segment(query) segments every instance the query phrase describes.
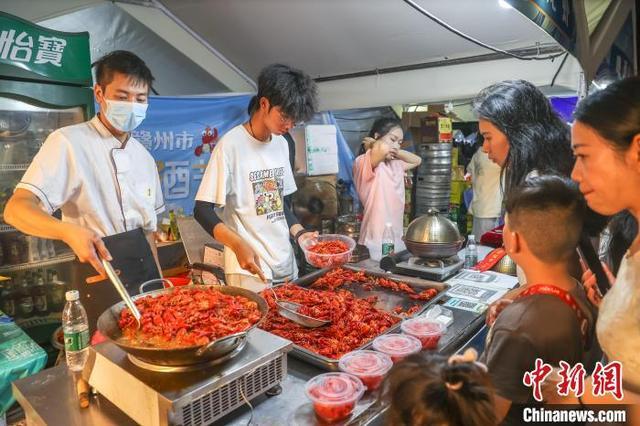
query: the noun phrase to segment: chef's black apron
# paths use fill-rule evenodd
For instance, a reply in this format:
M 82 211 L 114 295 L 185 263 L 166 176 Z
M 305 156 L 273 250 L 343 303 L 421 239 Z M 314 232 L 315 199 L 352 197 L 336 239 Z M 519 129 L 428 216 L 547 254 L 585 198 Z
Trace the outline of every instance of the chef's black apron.
M 114 269 L 120 271 L 119 277 L 130 295 L 139 294 L 139 285 L 146 281 L 161 278 L 149 244 L 143 230 L 140 228 L 102 238 L 113 259 L 111 263 Z M 86 279 L 97 274 L 94 268 L 88 263 L 81 263 L 76 260 L 72 285 L 80 294 L 80 299 L 87 312 L 91 335 L 96 329 L 98 317 L 111 306 L 122 300 L 113 285 L 108 279 L 91 284 L 86 284 Z

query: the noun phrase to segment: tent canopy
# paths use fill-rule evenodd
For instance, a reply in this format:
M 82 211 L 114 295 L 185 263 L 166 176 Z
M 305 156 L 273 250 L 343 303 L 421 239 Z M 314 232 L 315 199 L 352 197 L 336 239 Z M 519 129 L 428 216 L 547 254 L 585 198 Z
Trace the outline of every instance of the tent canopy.
M 258 71 L 268 63 L 281 62 L 303 69 L 319 81 L 321 109 L 338 109 L 470 98 L 488 84 L 508 78 L 524 78 L 539 86 L 559 92 L 574 92 L 578 85 L 580 68 L 576 60 L 570 55 L 561 68 L 561 58 L 543 61 L 525 61 L 499 58 L 488 51 L 439 26 L 401 0 L 198 0 L 122 0 L 113 2 L 104 0 L 3 0 L 3 10 L 52 28 L 67 31 L 90 31 L 92 60 L 113 49 L 129 49 L 144 57 L 157 77 L 156 88 L 161 95 L 174 95 L 254 91 Z M 503 7 L 498 0 L 413 0 L 419 5 L 457 29 L 486 43 L 505 50 L 539 49 L 549 52 L 563 51 L 554 39 L 514 9 Z M 598 4 L 603 2 L 592 0 L 586 4 Z
M 219 51 L 254 79 L 264 65 L 273 62 L 291 63 L 317 77 L 326 77 L 476 55 L 489 52 L 442 28 L 419 13 L 401 0 L 274 0 L 208 1 L 186 2 L 182 0 L 163 0 L 163 4 L 179 18 L 206 39 L 213 43 Z M 418 2 L 439 18 L 481 40 L 504 49 L 535 47 L 537 42 L 544 46 L 555 46 L 556 42 L 533 23 L 514 10 L 501 7 L 497 0 L 459 0 L 453 1 L 423 0 Z

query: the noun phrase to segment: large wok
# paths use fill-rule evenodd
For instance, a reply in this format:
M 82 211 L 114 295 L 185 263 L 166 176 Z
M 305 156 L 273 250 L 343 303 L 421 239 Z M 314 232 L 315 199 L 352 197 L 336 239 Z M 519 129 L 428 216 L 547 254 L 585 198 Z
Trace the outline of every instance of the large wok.
M 125 308 L 125 302 L 120 302 L 103 312 L 98 319 L 97 327 L 99 331 L 126 352 L 144 362 L 161 366 L 186 366 L 214 361 L 229 354 L 241 345 L 244 345 L 248 332 L 257 326 L 265 318 L 268 311 L 268 306 L 265 300 L 259 295 L 249 290 L 237 287 L 229 286 L 198 285 L 197 288 L 212 287 L 224 294 L 236 296 L 243 296 L 257 303 L 261 316 L 260 320 L 245 331 L 220 338 L 207 344 L 181 348 L 159 348 L 133 344 L 122 339 L 122 332 L 118 324 L 121 310 Z M 156 297 L 176 290 L 176 288 L 167 288 L 144 293 L 131 297 L 134 301 L 140 298 L 148 296 Z

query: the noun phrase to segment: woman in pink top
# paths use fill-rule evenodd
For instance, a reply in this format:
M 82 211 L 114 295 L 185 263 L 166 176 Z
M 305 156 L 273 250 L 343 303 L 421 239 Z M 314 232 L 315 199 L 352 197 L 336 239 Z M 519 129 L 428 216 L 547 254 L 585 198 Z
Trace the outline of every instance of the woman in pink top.
M 354 182 L 364 209 L 364 217 L 362 222 L 359 242 L 368 248 L 371 258 L 375 260 L 380 260 L 382 253 L 382 238 L 386 223 L 391 223 L 393 228 L 395 251 L 398 252 L 406 248 L 402 240 L 403 232 L 403 217 L 405 198 L 404 178 L 405 172 L 420 165 L 421 158 L 399 148 L 404 138 L 400 120 L 392 118 L 380 118 L 374 122 L 368 137 L 364 139 L 361 147 L 360 154 L 355 160 L 353 168 Z

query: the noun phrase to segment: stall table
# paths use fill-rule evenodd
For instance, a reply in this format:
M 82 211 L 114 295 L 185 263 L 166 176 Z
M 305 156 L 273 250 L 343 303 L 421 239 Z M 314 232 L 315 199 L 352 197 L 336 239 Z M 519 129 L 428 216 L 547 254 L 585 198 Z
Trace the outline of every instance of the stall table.
M 76 397 L 73 377 L 65 366 L 59 366 L 15 382 L 13 386 L 15 397 L 24 408 L 29 425 L 122 425 L 135 424 L 132 420 L 104 397 L 100 395 L 93 396 L 89 409 L 80 409 Z M 247 425 L 250 419 L 253 425 L 308 424 L 313 417 L 312 407 L 305 395 L 304 386 L 309 379 L 325 371 L 288 355 L 288 373 L 281 385 L 281 394 L 274 396 L 261 395 L 252 400 L 253 412 L 246 406 L 241 407 L 214 423 L 218 425 Z M 450 354 L 478 341 L 484 330 L 484 316 L 458 310 L 454 311 L 454 320 L 441 340 L 439 346 L 439 353 Z M 377 401 L 374 394 L 361 400 L 347 424 L 368 425 L 381 424 L 385 409 L 384 405 Z M 374 271 L 377 267 L 372 261 L 364 261 L 356 265 Z M 486 254 L 487 250 L 482 250 L 481 257 Z

